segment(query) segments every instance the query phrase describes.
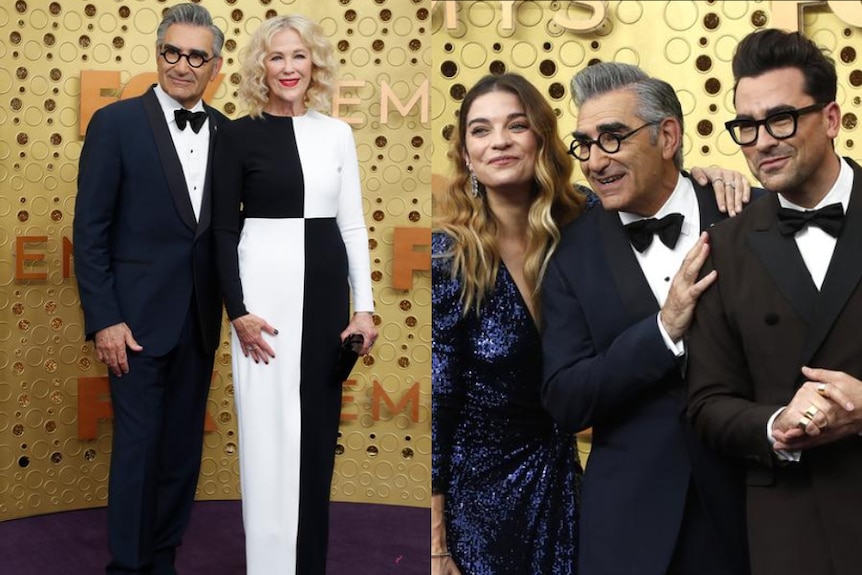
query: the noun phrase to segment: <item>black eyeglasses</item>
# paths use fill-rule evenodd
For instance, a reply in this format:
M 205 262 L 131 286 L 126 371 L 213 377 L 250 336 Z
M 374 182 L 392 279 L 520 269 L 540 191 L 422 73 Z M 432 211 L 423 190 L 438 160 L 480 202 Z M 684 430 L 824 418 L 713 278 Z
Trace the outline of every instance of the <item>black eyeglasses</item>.
M 193 51 L 188 54 L 184 54 L 176 48 L 171 46 L 166 46 L 160 54 L 166 62 L 173 65 L 179 62 L 181 58 L 185 58 L 189 66 L 193 68 L 199 68 L 213 59 L 213 57 L 207 58 L 206 55 L 199 52 Z
M 812 105 L 796 109 L 785 110 L 773 113 L 760 120 L 744 119 L 737 119 L 726 122 L 725 126 L 734 141 L 741 146 L 751 146 L 757 142 L 761 126 L 765 126 L 766 131 L 774 138 L 778 140 L 787 139 L 795 135 L 799 117 L 806 114 L 821 110 L 830 103 L 817 103 Z
M 623 135 L 606 131 L 600 132 L 597 139 L 579 138 L 575 138 L 570 145 L 568 153 L 581 161 L 587 161 L 590 157 L 591 147 L 594 143 L 604 152 L 608 154 L 614 154 L 618 152 L 623 141 L 634 135 L 639 131 L 646 127 L 661 123 L 658 121 L 654 121 L 645 124 Z

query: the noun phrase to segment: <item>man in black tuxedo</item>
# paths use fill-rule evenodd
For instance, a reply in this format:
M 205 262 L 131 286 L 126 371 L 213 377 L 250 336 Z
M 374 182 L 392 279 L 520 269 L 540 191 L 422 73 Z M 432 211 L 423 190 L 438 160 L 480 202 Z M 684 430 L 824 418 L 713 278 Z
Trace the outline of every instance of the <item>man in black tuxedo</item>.
M 862 539 L 862 436 L 862 345 L 859 338 L 862 310 L 862 167 L 852 160 L 838 156 L 833 148 L 843 120 L 837 98 L 837 76 L 834 63 L 810 40 L 795 32 L 767 29 L 749 34 L 739 45 L 733 60 L 735 118 L 725 124 L 755 175 L 769 192 L 739 217 L 715 227 L 710 233 L 713 250 L 705 268 L 717 270 L 720 280 L 701 297 L 690 333 L 690 413 L 695 427 L 708 443 L 746 463 L 748 530 L 753 574 L 759 575 L 848 575 L 860 573 L 859 544 Z
M 741 482 L 732 480 L 735 470 L 698 440 L 685 418 L 684 340 L 698 296 L 715 280 L 715 274 L 696 279 L 709 250 L 704 229 L 721 218 L 713 190 L 698 184 L 682 171 L 683 118 L 680 104 L 670 84 L 648 76 L 636 66 L 602 62 L 580 71 L 571 82 L 580 113 L 571 151 L 604 208 L 590 210 L 565 229 L 542 284 L 544 374 L 543 403 L 562 427 L 576 431 L 592 427 L 592 448 L 584 476 L 580 513 L 579 572 L 590 575 L 735 575 L 748 573 Z
M 206 402 L 221 322 L 221 308 L 210 227 L 211 210 L 209 157 L 217 127 L 227 118 L 201 101 L 205 87 L 219 74 L 224 36 L 203 6 L 184 4 L 168 9 L 157 31 L 158 84 L 139 97 L 117 102 L 97 111 L 89 124 L 80 162 L 74 225 L 75 266 L 87 337 L 94 340 L 97 359 L 108 366 L 114 417 L 108 512 L 109 541 L 112 559 L 106 569 L 109 574 L 132 573 L 173 574 L 176 549 L 188 523 L 199 473 Z

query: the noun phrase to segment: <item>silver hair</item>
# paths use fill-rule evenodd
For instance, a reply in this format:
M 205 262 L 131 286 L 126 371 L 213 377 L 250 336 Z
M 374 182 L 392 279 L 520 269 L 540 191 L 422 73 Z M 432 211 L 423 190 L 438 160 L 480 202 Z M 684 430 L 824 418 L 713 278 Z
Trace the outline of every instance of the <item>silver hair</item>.
M 673 87 L 665 81 L 651 77 L 638 67 L 633 65 L 615 62 L 602 62 L 584 68 L 571 79 L 571 88 L 575 103 L 579 107 L 586 101 L 610 91 L 623 90 L 630 90 L 636 94 L 639 106 L 636 114 L 645 122 L 658 122 L 670 117 L 674 118 L 679 122 L 681 133 L 684 129 L 684 124 L 681 105 Z M 683 170 L 683 158 L 682 139 L 674 158 L 674 163 L 678 169 Z M 657 142 L 659 126 L 655 125 L 650 130 L 651 143 Z
M 161 47 L 169 27 L 175 24 L 186 24 L 194 26 L 206 27 L 213 33 L 213 44 L 212 55 L 216 58 L 220 57 L 221 51 L 224 44 L 224 32 L 216 26 L 214 24 L 211 16 L 207 9 L 199 5 L 191 3 L 185 3 L 174 6 L 166 11 L 157 31 L 157 46 Z

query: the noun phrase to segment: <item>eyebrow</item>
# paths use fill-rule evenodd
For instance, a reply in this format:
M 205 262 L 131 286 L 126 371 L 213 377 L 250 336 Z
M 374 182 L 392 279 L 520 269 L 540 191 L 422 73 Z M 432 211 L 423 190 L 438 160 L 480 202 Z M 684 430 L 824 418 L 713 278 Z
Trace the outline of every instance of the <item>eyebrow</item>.
M 630 126 L 622 122 L 617 121 L 598 125 L 597 130 L 599 134 L 604 132 L 613 133 L 617 133 L 630 130 Z M 576 131 L 572 134 L 575 139 L 590 139 L 588 135 L 580 131 Z
M 517 118 L 527 118 L 526 113 L 522 112 L 514 112 L 516 113 L 509 114 L 506 118 L 507 121 L 511 121 Z M 467 125 L 468 127 L 476 123 L 491 123 L 488 119 L 483 117 L 479 117 L 468 121 Z
M 773 114 L 785 112 L 794 110 L 799 108 L 786 104 L 782 104 L 766 110 L 764 117 L 765 118 Z M 750 115 L 739 115 L 733 119 L 735 120 L 754 121 L 754 117 Z
M 194 49 L 189 50 L 189 55 L 199 55 L 205 58 L 209 58 L 209 53 L 205 51 Z M 165 43 L 162 47 L 164 51 L 165 50 L 170 49 L 182 54 L 182 49 L 169 43 Z
M 290 50 L 286 50 L 270 49 L 267 53 L 268 57 L 270 55 L 278 54 L 282 55 L 285 54 L 296 54 L 301 53 L 311 55 L 311 50 L 307 48 L 303 47 L 298 48 L 294 48 L 291 52 Z

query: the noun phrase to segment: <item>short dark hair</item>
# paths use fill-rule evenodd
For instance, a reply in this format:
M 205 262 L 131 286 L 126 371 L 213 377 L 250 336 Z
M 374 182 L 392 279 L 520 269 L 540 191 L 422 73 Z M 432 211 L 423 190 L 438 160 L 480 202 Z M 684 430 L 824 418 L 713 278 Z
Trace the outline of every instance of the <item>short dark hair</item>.
M 776 29 L 766 29 L 753 32 L 746 36 L 737 47 L 732 63 L 734 79 L 734 102 L 737 85 L 742 78 L 759 76 L 764 73 L 781 68 L 798 68 L 804 76 L 805 82 L 804 91 L 818 103 L 829 103 L 835 101 L 837 90 L 837 75 L 834 62 L 825 52 L 812 41 L 798 32 L 787 32 Z

